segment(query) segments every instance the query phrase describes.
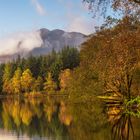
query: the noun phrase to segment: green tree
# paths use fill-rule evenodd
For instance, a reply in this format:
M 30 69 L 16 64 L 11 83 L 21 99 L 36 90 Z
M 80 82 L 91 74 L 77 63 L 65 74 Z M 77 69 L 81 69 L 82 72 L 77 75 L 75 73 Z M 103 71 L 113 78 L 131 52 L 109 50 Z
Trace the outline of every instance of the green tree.
M 4 70 L 4 66 L 6 65 L 2 64 L 0 66 L 0 93 L 2 93 L 3 83 L 3 78 L 2 80 Z
M 51 67 L 50 65 L 50 70 L 52 77 L 55 82 L 57 82 L 58 85 L 59 83 L 59 79 L 58 81 L 60 70 L 61 72 L 62 66 L 62 62 L 59 58 L 57 59 L 56 59 L 54 63 L 52 63 Z
M 2 79 L 3 79 L 3 92 L 6 93 L 12 93 L 12 87 L 11 83 L 12 71 L 12 65 L 9 63 L 7 63 L 4 68 L 4 71 Z
M 67 47 L 64 47 L 60 52 L 60 58 L 62 62 L 63 65 L 63 69 L 68 69 L 66 68 L 70 69 L 74 69 L 73 68 L 78 66 L 80 62 L 79 53 L 79 51 L 75 48 L 72 47 L 71 49 L 68 45 Z
M 26 59 L 26 65 L 25 63 L 26 69 L 30 69 L 32 73 L 33 77 L 37 78 L 38 75 L 40 70 L 40 62 L 37 60 L 40 58 L 30 55 L 32 56 L 28 57 L 27 61 Z
M 3 82 L 6 81 L 10 80 L 12 76 L 12 67 L 10 63 L 7 63 L 4 68 L 3 78 Z

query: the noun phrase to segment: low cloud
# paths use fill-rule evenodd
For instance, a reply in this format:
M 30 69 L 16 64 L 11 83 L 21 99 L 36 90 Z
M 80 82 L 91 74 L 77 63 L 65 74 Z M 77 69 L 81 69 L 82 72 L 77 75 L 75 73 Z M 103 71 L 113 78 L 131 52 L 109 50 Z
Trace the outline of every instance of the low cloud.
M 7 55 L 20 54 L 24 56 L 25 55 L 29 52 L 35 48 L 37 48 L 41 46 L 43 42 L 42 41 L 40 34 L 40 32 L 38 31 L 34 31 L 30 32 L 25 32 L 13 34 L 7 37 L 1 38 L 0 41 L 0 55 Z
M 33 5 L 38 13 L 38 14 L 42 16 L 46 15 L 46 11 L 42 5 L 40 4 L 38 0 L 31 0 Z

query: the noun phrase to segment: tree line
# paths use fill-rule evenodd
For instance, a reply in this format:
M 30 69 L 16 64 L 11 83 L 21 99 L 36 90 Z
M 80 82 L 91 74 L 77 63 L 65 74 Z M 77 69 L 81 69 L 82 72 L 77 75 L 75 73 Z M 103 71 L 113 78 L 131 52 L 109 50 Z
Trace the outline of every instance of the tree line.
M 27 58 L 21 58 L 19 55 L 17 59 L 16 59 L 10 62 L 5 63 L 0 65 L 0 89 L 1 93 L 5 93 L 9 94 L 14 93 L 24 93 L 44 91 L 48 92 L 49 91 L 54 91 L 60 89 L 60 74 L 61 72 L 62 74 L 65 69 L 73 69 L 79 65 L 80 60 L 79 56 L 79 52 L 76 48 L 68 47 L 64 47 L 61 51 L 57 52 L 53 49 L 51 53 L 44 56 L 32 56 L 32 55 Z

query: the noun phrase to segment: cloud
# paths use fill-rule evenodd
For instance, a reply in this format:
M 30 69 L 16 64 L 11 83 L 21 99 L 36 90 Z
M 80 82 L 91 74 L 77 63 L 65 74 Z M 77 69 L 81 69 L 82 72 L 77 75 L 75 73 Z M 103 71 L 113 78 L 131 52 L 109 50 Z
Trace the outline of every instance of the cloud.
M 29 52 L 35 48 L 41 47 L 41 46 L 43 43 L 41 38 L 40 33 L 39 31 L 34 31 L 30 32 L 24 32 L 13 34 L 7 37 L 1 38 L 0 41 L 0 55 L 9 55 L 18 54 L 16 53 L 23 55 L 23 56 L 26 55 L 27 52 Z
M 80 32 L 87 35 L 94 32 L 95 29 L 94 28 L 95 23 L 92 19 L 92 15 L 91 17 L 88 15 L 89 13 L 88 5 L 86 3 L 82 3 L 76 2 L 75 3 L 71 1 L 59 0 L 57 1 L 63 6 L 63 8 L 64 6 L 66 11 L 64 16 L 63 18 L 67 21 L 66 23 L 65 30 L 69 31 L 69 32 L 73 31 L 76 32 Z
M 42 5 L 40 4 L 38 0 L 31 0 L 33 5 L 38 13 L 38 14 L 42 16 L 46 15 L 46 11 Z
M 77 18 L 73 18 L 72 21 L 71 19 L 69 25 L 67 26 L 67 30 L 70 31 L 80 32 L 86 34 L 87 35 L 94 32 L 94 29 L 93 22 L 91 19 L 90 21 L 86 19 L 83 17 L 75 17 Z

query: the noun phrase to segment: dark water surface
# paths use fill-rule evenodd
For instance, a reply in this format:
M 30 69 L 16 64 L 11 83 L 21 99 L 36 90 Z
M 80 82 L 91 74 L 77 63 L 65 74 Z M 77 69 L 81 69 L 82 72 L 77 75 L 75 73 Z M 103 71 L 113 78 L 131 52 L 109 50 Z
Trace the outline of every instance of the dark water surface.
M 102 105 L 96 100 L 91 102 L 67 102 L 65 98 L 48 97 L 41 99 L 33 99 L 35 98 L 27 99 L 0 99 L 0 140 L 140 140 L 140 119 L 134 116 L 135 111 L 133 112 L 122 112 L 121 109 L 113 107 L 106 109 L 104 109 Z

